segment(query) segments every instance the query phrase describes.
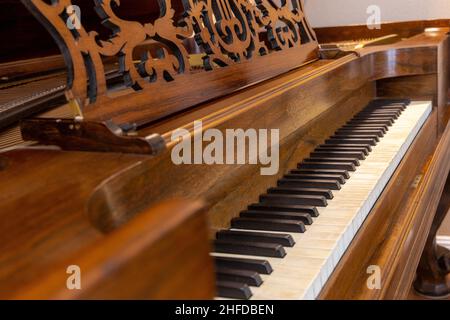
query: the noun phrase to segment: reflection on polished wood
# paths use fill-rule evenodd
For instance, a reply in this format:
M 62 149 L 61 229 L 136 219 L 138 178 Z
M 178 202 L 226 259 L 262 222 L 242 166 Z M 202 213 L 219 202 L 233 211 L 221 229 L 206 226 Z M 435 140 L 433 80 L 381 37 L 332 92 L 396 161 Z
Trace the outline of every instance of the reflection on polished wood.
M 226 54 L 221 58 L 234 60 L 225 66 L 216 61 L 213 71 L 199 70 L 177 74 L 181 65 L 164 63 L 156 68 L 159 73 L 176 66 L 174 80 L 159 78 L 159 84 L 143 93 L 130 90 L 124 96 L 101 98 L 102 90 L 112 89 L 125 75 L 117 70 L 117 61 L 109 61 L 113 76 L 102 83 L 106 87 L 96 92 L 98 99 L 94 105 L 81 103 L 83 118 L 67 117 L 28 119 L 16 116 L 13 124 L 16 129 L 21 118 L 24 137 L 35 147 L 23 146 L 0 152 L 0 179 L 8 182 L 0 186 L 0 210 L 2 235 L 0 261 L 0 286 L 8 289 L 3 298 L 94 298 L 187 299 L 212 298 L 216 295 L 214 267 L 210 254 L 210 242 L 217 232 L 230 227 L 230 221 L 249 205 L 253 203 L 289 169 L 293 168 L 372 100 L 377 98 L 408 99 L 432 101 L 433 109 L 373 208 L 319 295 L 319 299 L 407 299 L 419 265 L 416 287 L 424 293 L 434 293 L 424 287 L 436 279 L 442 284 L 442 266 L 447 260 L 435 260 L 434 236 L 448 204 L 446 179 L 450 170 L 450 128 L 448 124 L 449 60 L 448 27 L 427 33 L 415 32 L 415 26 L 406 39 L 338 54 L 336 59 L 318 59 L 318 46 L 311 31 L 311 41 L 272 51 L 265 56 L 244 59 L 242 51 Z M 170 138 L 174 130 L 185 127 L 192 138 L 194 120 L 202 120 L 204 129 L 215 128 L 223 132 L 228 128 L 257 129 L 276 128 L 280 130 L 280 170 L 276 176 L 261 176 L 256 165 L 175 165 L 170 158 L 175 143 Z M 67 265 L 80 265 L 85 290 L 67 291 Z M 25 65 L 12 74 L 4 89 L 15 98 L 24 98 L 9 89 L 20 83 L 30 89 L 28 81 L 22 82 L 30 69 Z M 367 288 L 367 268 L 370 264 L 381 267 L 382 287 L 379 291 Z M 85 102 L 87 78 L 81 86 L 66 92 L 69 98 Z M 156 155 L 145 143 L 151 135 L 167 147 Z M 43 103 L 37 111 L 27 103 L 18 106 L 34 111 L 25 115 L 36 115 L 54 106 Z M 54 130 L 60 126 L 74 129 L 78 123 L 86 130 L 85 134 Z M 335 29 L 319 30 L 319 38 L 336 38 Z M 73 59 L 75 71 L 85 70 L 84 62 Z M 136 20 L 131 5 L 128 17 Z M 49 67 L 59 65 L 49 57 Z M 58 78 L 49 71 L 48 76 L 56 82 Z M 44 1 L 27 0 L 28 5 Z M 101 126 L 103 134 L 92 128 Z M 363 38 L 377 37 L 376 32 Z M 236 44 L 235 50 L 244 48 Z M 185 61 L 182 55 L 175 58 Z
M 206 216 L 200 204 L 174 200 L 147 210 L 140 201 L 133 202 L 128 188 L 108 190 L 102 185 L 116 175 L 125 176 L 133 172 L 133 168 L 146 161 L 144 157 L 108 154 L 62 152 L 51 150 L 16 150 L 2 154 L 0 159 L 4 159 L 0 174 L 2 181 L 9 181 L 8 185 L 2 184 L 1 206 L 2 228 L 0 280 L 3 298 L 50 299 L 73 298 L 124 298 L 128 299 L 207 298 L 214 293 L 211 261 L 208 257 L 209 245 L 207 234 Z M 67 268 L 71 265 L 80 266 L 83 290 L 68 290 L 66 286 Z M 104 194 L 114 191 L 114 199 Z M 179 268 L 179 261 L 183 261 L 184 268 Z M 118 199 L 121 193 L 123 202 Z

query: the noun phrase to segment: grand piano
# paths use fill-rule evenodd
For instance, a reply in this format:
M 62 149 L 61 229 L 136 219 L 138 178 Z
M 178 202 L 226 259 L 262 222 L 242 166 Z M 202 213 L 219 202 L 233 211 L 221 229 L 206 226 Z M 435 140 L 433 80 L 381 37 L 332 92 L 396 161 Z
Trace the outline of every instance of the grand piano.
M 25 0 L 3 2 L 10 10 L 2 10 L 2 45 L 8 49 L 0 61 L 0 254 L 0 298 L 9 299 L 407 299 L 412 289 L 425 296 L 442 297 L 449 295 L 450 254 L 436 243 L 436 234 L 450 206 L 449 47 L 449 25 L 431 25 L 399 32 L 360 30 L 350 33 L 333 28 L 311 29 L 301 1 L 203 0 L 115 1 Z M 261 164 L 246 162 L 238 164 L 175 164 L 171 156 L 179 141 L 171 137 L 182 129 L 186 138 L 195 139 L 197 121 L 202 121 L 203 129 L 223 133 L 228 129 L 256 130 L 279 129 L 279 141 L 267 148 L 279 150 L 279 171 L 273 175 L 260 175 Z M 74 270 L 79 270 L 79 285 L 72 283 Z M 6 28 L 8 21 L 16 21 L 15 26 Z

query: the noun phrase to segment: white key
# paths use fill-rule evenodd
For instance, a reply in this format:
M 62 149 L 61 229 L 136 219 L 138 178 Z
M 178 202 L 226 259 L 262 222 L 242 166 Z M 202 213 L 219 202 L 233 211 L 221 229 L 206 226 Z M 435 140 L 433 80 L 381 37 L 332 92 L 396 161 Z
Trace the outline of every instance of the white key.
M 334 198 L 328 201 L 328 207 L 318 208 L 320 216 L 316 218 L 311 226 L 306 226 L 306 232 L 302 234 L 291 233 L 296 243 L 294 247 L 286 249 L 287 254 L 283 259 L 216 253 L 212 253 L 213 256 L 244 258 L 267 260 L 272 265 L 273 273 L 269 275 L 262 275 L 264 282 L 259 288 L 251 287 L 252 299 L 315 299 L 318 295 L 349 245 L 366 218 L 416 136 L 432 111 L 432 102 L 412 102 L 402 113 L 361 164 L 346 182 L 339 191 L 333 191 Z

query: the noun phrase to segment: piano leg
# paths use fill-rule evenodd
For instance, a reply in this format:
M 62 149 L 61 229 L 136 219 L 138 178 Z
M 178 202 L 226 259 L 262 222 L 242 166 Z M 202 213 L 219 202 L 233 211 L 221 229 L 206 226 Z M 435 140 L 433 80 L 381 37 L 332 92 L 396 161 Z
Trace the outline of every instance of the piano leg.
M 450 208 L 450 175 L 447 179 L 445 187 L 439 203 L 435 217 L 417 270 L 417 276 L 413 285 L 415 290 L 420 294 L 431 297 L 442 297 L 450 295 L 450 287 L 447 281 L 447 276 L 450 272 L 450 251 L 447 249 L 437 245 L 436 240 L 436 234 Z

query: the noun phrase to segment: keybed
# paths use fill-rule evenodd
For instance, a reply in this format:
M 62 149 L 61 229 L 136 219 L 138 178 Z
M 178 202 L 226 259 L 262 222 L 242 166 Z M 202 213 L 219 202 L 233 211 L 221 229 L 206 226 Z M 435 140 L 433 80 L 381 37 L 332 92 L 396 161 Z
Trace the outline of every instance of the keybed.
M 378 100 L 373 102 L 341 128 L 322 145 L 312 152 L 310 156 L 279 180 L 277 186 L 269 188 L 266 194 L 261 195 L 259 203 L 252 204 L 231 222 L 231 229 L 218 231 L 212 254 L 216 259 L 219 298 L 251 299 L 312 299 L 316 298 L 364 221 L 417 134 L 431 112 L 431 102 L 390 101 Z

